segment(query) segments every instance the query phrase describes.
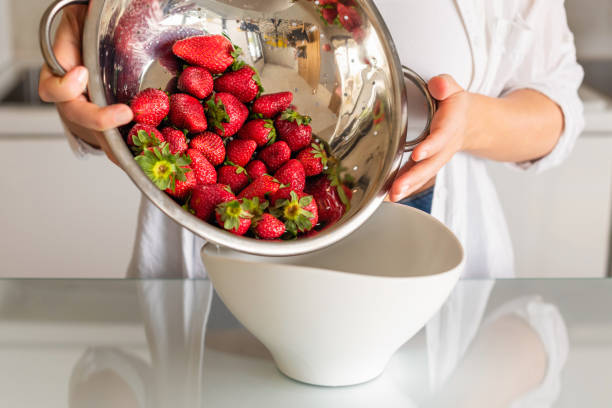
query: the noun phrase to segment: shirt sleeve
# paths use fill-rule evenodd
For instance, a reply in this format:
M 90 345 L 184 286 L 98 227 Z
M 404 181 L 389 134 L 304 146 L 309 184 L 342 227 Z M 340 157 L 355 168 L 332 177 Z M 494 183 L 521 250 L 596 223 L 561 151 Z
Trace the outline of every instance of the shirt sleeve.
M 521 64 L 516 69 L 502 92 L 502 96 L 520 89 L 530 89 L 540 92 L 549 98 L 561 108 L 564 118 L 564 129 L 554 149 L 546 156 L 541 159 L 514 164 L 522 169 L 539 172 L 560 164 L 571 152 L 578 137 L 584 128 L 583 104 L 577 93 L 584 76 L 582 67 L 577 63 L 574 37 L 568 26 L 563 0 L 542 0 L 531 2 L 524 15 L 524 21 L 533 32 L 532 44 Z
M 84 158 L 90 155 L 100 155 L 104 154 L 102 150 L 91 145 L 79 138 L 71 132 L 62 120 L 62 125 L 69 145 L 74 154 L 79 158 Z

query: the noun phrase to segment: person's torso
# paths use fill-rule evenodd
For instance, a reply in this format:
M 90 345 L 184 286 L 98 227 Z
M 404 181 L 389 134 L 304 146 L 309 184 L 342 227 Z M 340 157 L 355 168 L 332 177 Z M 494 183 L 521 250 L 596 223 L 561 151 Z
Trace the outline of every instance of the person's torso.
M 464 23 L 454 0 L 376 0 L 375 2 L 392 36 L 402 64 L 414 70 L 426 80 L 436 75 L 444 73 L 452 75 L 462 87 L 467 88 L 471 82 L 473 70 L 473 63 L 470 45 Z

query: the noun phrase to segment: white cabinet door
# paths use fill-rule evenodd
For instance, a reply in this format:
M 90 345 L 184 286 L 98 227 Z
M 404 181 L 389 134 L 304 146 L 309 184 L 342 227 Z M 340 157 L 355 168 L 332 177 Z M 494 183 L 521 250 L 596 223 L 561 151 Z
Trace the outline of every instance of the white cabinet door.
M 0 138 L 0 150 L 2 154 L 2 174 L 0 178 L 0 260 L 0 277 L 124 277 L 132 251 L 140 193 L 123 172 L 104 157 L 94 157 L 81 161 L 72 154 L 64 137 L 39 137 L 17 136 Z
M 518 275 L 524 277 L 601 277 L 607 273 L 610 244 L 612 167 L 612 135 L 584 135 L 579 139 L 571 157 L 558 167 L 537 175 L 515 171 L 497 163 L 490 163 L 490 171 L 505 211 L 513 241 Z

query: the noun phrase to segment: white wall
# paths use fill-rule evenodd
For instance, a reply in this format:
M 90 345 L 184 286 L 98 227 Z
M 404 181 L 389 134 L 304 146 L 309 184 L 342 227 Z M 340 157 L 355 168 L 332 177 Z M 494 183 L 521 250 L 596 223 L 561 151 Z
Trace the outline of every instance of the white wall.
M 565 1 L 569 24 L 575 35 L 578 54 L 579 58 L 584 59 L 589 59 L 612 58 L 612 1 L 608 0 L 567 0 Z

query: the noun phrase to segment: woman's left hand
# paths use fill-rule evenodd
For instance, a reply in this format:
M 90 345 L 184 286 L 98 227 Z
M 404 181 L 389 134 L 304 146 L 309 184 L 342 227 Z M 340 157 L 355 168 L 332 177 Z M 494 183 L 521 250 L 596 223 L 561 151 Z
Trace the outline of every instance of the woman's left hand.
M 394 202 L 402 200 L 417 191 L 436 176 L 440 169 L 452 158 L 454 154 L 466 148 L 466 142 L 469 131 L 469 122 L 471 102 L 471 94 L 463 89 L 457 83 L 450 75 L 443 74 L 432 78 L 428 83 L 428 87 L 431 94 L 438 102 L 438 109 L 432 120 L 429 136 L 414 149 L 410 160 L 400 171 L 389 192 L 389 199 Z

